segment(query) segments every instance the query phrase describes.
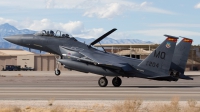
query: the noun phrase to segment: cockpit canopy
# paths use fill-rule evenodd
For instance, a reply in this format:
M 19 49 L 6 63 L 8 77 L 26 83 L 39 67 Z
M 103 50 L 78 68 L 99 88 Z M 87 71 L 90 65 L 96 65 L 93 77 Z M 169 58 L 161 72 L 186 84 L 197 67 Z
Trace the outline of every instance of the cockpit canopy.
M 56 31 L 52 30 L 44 30 L 37 32 L 33 35 L 40 36 L 50 36 L 54 37 L 67 38 L 73 38 L 72 35 L 69 34 L 61 31 L 59 30 Z

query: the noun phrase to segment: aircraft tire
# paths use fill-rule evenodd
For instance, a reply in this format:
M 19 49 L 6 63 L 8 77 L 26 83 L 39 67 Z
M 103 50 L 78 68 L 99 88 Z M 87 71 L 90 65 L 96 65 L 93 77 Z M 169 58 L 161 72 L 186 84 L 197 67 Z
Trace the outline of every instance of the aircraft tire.
M 117 77 L 114 77 L 112 81 L 113 86 L 115 87 L 119 87 L 122 83 L 122 82 L 121 78 Z
M 98 82 L 99 86 L 102 87 L 106 87 L 108 83 L 108 81 L 106 77 L 101 77 Z
M 55 70 L 55 75 L 58 76 L 60 75 L 61 71 L 59 70 Z

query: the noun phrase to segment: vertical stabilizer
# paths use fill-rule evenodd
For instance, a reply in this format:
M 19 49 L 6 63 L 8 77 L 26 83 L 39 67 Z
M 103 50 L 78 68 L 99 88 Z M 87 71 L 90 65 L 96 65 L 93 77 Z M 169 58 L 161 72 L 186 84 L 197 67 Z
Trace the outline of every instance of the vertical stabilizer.
M 154 72 L 155 73 L 160 75 L 158 76 L 164 76 L 169 75 L 169 71 L 171 63 L 173 57 L 174 51 L 178 37 L 176 37 L 168 35 L 163 35 L 167 37 L 167 39 L 158 46 L 150 55 L 141 62 L 138 66 L 144 69 Z
M 189 54 L 192 42 L 193 42 L 193 40 L 188 38 L 183 38 L 181 42 L 179 42 L 179 45 L 178 43 L 175 49 L 174 55 L 172 61 L 171 70 L 174 70 L 180 72 L 182 74 L 184 74 L 185 68 Z

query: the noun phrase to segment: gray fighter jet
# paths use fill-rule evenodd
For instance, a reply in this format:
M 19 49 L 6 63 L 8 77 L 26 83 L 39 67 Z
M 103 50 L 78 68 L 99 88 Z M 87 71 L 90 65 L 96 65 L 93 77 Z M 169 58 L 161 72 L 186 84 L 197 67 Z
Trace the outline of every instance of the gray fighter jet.
M 11 36 L 4 38 L 6 40 L 15 44 L 30 48 L 39 50 L 44 51 L 55 54 L 60 55 L 60 58 L 56 60 L 61 63 L 65 68 L 82 72 L 87 73 L 93 73 L 104 76 L 99 79 L 98 83 L 100 87 L 106 87 L 108 83 L 106 76 L 114 77 L 112 83 L 115 87 L 119 87 L 122 82 L 120 77 L 136 77 L 149 79 L 163 81 L 177 81 L 179 78 L 184 79 L 193 79 L 184 75 L 184 70 L 186 62 L 188 57 L 189 51 L 192 41 L 191 39 L 185 38 L 176 46 L 176 44 L 178 37 L 167 35 L 163 35 L 168 38 L 158 46 L 148 57 L 143 60 L 121 56 L 106 52 L 105 50 L 103 51 L 94 48 L 93 45 L 99 42 L 117 29 L 112 29 L 94 41 L 89 45 L 78 41 L 70 35 L 62 32 L 58 30 L 56 31 L 51 30 L 49 31 L 44 30 L 35 34 L 28 34 Z M 60 71 L 56 67 L 55 74 L 60 76 Z M 182 52 L 179 52 L 181 49 L 186 49 Z M 175 50 L 175 55 L 174 56 L 174 51 Z M 181 59 L 178 61 L 176 60 Z

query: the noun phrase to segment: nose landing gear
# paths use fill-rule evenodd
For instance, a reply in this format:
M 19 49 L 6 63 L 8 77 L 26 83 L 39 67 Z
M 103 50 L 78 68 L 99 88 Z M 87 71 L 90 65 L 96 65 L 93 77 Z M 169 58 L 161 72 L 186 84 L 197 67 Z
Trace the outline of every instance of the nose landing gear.
M 59 69 L 55 69 L 55 75 L 58 76 L 59 76 L 61 72 L 60 71 Z
M 62 73 L 61 72 L 58 68 L 59 68 L 59 61 L 58 63 L 57 59 L 55 55 L 56 60 L 56 64 L 55 75 L 58 76 Z M 60 59 L 60 56 L 59 57 Z

